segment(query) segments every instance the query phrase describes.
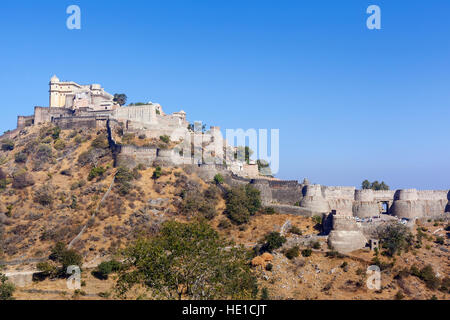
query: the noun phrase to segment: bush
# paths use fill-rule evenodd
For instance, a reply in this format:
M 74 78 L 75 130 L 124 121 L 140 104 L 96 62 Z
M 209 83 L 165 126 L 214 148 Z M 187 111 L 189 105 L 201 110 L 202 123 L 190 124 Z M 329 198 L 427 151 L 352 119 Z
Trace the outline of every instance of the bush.
M 0 180 L 5 179 L 7 178 L 7 174 L 4 172 L 2 168 L 0 168 Z
M 223 183 L 224 181 L 224 179 L 222 175 L 218 173 L 218 175 L 217 173 L 214 177 L 214 182 L 218 185 Z
M 221 238 L 217 232 L 205 223 L 181 223 L 173 221 L 168 221 L 163 224 L 160 232 L 157 236 L 146 239 L 141 239 L 124 250 L 124 257 L 127 262 L 119 274 L 117 286 L 120 295 L 125 295 L 134 285 L 142 285 L 152 289 L 152 293 L 162 298 L 193 299 L 193 300 L 244 299 L 255 298 L 257 293 L 257 279 L 253 274 L 248 262 L 248 252 L 242 248 L 234 248 L 230 250 L 226 250 L 230 243 Z M 180 288 L 190 288 L 187 290 L 180 290 Z
M 51 132 L 52 138 L 55 140 L 59 139 L 61 130 L 59 127 L 54 127 Z
M 170 137 L 167 135 L 162 135 L 161 137 L 160 135 L 160 140 L 163 141 L 163 142 L 168 144 L 170 141 Z
M 80 254 L 76 251 L 72 249 L 68 249 L 64 243 L 58 242 L 51 250 L 51 255 L 48 257 L 52 260 L 61 264 L 60 274 L 65 275 L 68 267 L 72 265 L 79 266 L 81 269 L 82 262 L 82 258 Z
M 299 247 L 297 246 L 295 246 L 289 249 L 285 252 L 285 256 L 290 260 L 291 260 L 299 256 L 300 252 Z
M 162 170 L 160 166 L 157 166 L 154 171 L 152 177 L 152 178 L 156 180 L 156 179 L 160 178 L 162 174 Z
M 198 190 L 192 190 L 188 192 L 183 192 L 183 200 L 180 206 L 180 209 L 182 213 L 188 216 L 199 214 L 208 220 L 212 220 L 217 214 L 216 207 L 218 200 L 216 187 L 209 187 L 203 194 Z
M 393 256 L 394 254 L 399 253 L 403 250 L 407 251 L 412 245 L 413 241 L 413 236 L 404 225 L 396 224 L 392 224 L 378 230 L 378 236 L 381 241 L 383 248 L 385 248 L 386 252 L 389 256 Z
M 250 185 L 235 187 L 227 191 L 225 196 L 226 204 L 226 208 L 225 212 L 232 221 L 237 224 L 242 224 L 248 222 L 251 215 L 254 215 L 261 207 L 260 191 Z
M 33 158 L 34 162 L 34 170 L 41 170 L 44 164 L 48 163 L 52 160 L 53 156 L 52 148 L 48 145 L 44 144 L 40 144 Z
M 231 227 L 231 225 L 230 221 L 226 219 L 221 219 L 218 225 L 219 230 L 220 229 L 227 229 Z
M 307 257 L 311 256 L 312 252 L 313 251 L 309 248 L 302 250 L 301 253 L 303 257 Z
M 279 232 L 272 232 L 268 234 L 264 237 L 265 242 L 262 249 L 262 250 L 271 252 L 279 248 L 286 242 L 286 238 L 282 236 Z
M 34 185 L 34 180 L 32 175 L 25 171 L 19 171 L 13 175 L 13 180 L 12 187 L 16 189 L 21 189 Z
M 272 207 L 265 207 L 262 212 L 264 214 L 270 215 L 275 214 L 275 209 Z
M 298 235 L 302 235 L 302 231 L 296 226 L 291 226 L 291 228 L 289 230 L 290 233 Z
M 59 273 L 59 272 L 58 268 L 54 265 L 48 262 L 41 262 L 37 264 L 37 268 L 41 273 L 39 276 L 39 278 L 45 278 L 49 277 L 52 278 L 56 277 Z
M 439 278 L 437 278 L 431 265 L 426 266 L 420 270 L 416 267 L 418 266 L 413 265 L 410 270 L 410 273 L 425 282 L 426 286 L 430 289 L 434 290 L 438 288 L 440 284 L 440 282 Z
M 53 198 L 52 193 L 53 195 L 52 189 L 49 185 L 45 185 L 36 190 L 34 196 L 34 201 L 44 206 L 50 206 L 53 202 Z
M 104 176 L 103 175 L 106 171 L 106 169 L 100 166 L 101 167 L 96 167 L 92 168 L 88 176 L 88 180 L 90 181 L 98 177 Z
M 268 289 L 265 287 L 264 287 L 261 292 L 261 300 L 269 300 L 269 296 Z
M 101 133 L 92 141 L 91 145 L 93 148 L 104 149 L 108 149 L 109 147 L 109 143 L 108 138 L 106 133 Z
M 395 300 L 403 300 L 405 296 L 404 295 L 400 290 L 396 293 L 395 298 Z
M 14 142 L 10 139 L 4 139 L 3 141 L 2 139 L 2 143 L 1 147 L 3 151 L 10 151 L 14 149 Z
M 6 276 L 1 273 L 0 274 L 0 300 L 14 300 L 13 295 L 13 294 L 15 290 L 15 286 L 11 283 L 8 280 Z
M 320 216 L 313 216 L 312 219 L 315 224 L 320 225 L 322 224 L 322 217 Z
M 442 245 L 446 244 L 445 243 L 444 237 L 440 236 L 437 236 L 435 242 L 436 243 Z
M 54 148 L 57 150 L 63 150 L 66 146 L 65 142 L 62 140 L 61 139 L 57 139 L 54 144 Z
M 105 280 L 108 279 L 109 274 L 113 273 L 114 272 L 118 272 L 121 268 L 121 263 L 115 260 L 110 260 L 112 261 L 105 261 L 101 263 L 97 266 L 96 270 L 92 271 L 92 275 L 97 278 L 101 280 Z
M 27 155 L 25 153 L 19 152 L 20 153 L 16 153 L 15 158 L 15 162 L 18 163 L 26 163 L 27 159 Z
M 316 241 L 312 243 L 311 246 L 312 248 L 317 250 L 321 248 L 321 246 L 320 242 Z

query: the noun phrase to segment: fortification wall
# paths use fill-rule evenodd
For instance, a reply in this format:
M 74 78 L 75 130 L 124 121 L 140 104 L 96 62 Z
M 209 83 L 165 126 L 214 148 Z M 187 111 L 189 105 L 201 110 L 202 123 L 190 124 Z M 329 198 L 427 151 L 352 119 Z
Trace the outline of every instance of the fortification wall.
M 18 116 L 17 119 L 17 128 L 20 129 L 30 126 L 32 126 L 34 123 L 34 115 L 30 116 Z
M 361 229 L 356 222 L 352 216 L 346 216 L 332 215 L 332 230 L 329 235 L 328 240 L 329 245 L 334 249 L 342 253 L 346 253 L 363 248 L 367 245 L 367 238 L 363 234 Z
M 323 196 L 328 200 L 340 199 L 353 200 L 355 199 L 355 187 L 330 186 L 324 186 L 323 189 Z
M 133 168 L 139 164 L 142 164 L 148 166 L 152 166 L 157 158 L 157 147 L 139 147 L 131 145 L 121 145 L 120 150 L 116 156 L 116 166 L 123 166 Z
M 85 128 L 106 128 L 106 120 L 98 119 L 94 116 L 78 116 L 74 117 L 65 117 L 57 118 L 53 119 L 53 123 L 54 123 L 62 129 L 66 130 L 70 129 Z
M 71 116 L 73 115 L 73 111 L 69 109 L 63 108 L 51 107 L 53 108 L 43 107 L 35 107 L 34 114 L 34 124 L 39 124 L 51 122 L 54 120 L 52 119 L 59 118 L 65 116 Z

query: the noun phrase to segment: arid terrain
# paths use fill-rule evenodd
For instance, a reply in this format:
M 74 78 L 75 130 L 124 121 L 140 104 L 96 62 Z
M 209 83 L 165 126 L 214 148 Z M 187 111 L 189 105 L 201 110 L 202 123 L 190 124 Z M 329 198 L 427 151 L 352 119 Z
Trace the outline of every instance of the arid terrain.
M 163 167 L 160 176 L 155 180 L 155 168 L 141 166 L 132 171 L 132 178 L 125 182 L 119 181 L 105 130 L 61 130 L 48 125 L 27 128 L 13 141 L 13 149 L 0 151 L 0 164 L 3 183 L 0 190 L 0 261 L 5 262 L 2 273 L 35 270 L 38 262 L 46 261 L 56 242 L 70 243 L 83 258 L 82 289 L 75 292 L 67 288 L 66 279 L 61 278 L 38 280 L 17 289 L 13 296 L 17 299 L 116 299 L 115 286 L 116 274 L 111 274 L 106 281 L 95 277 L 90 273 L 100 262 L 110 259 L 131 242 L 141 236 L 151 236 L 157 233 L 161 223 L 171 219 L 183 222 L 195 220 L 197 216 L 181 210 L 184 192 L 203 192 L 212 187 L 218 195 L 215 215 L 208 218 L 208 223 L 224 237 L 251 250 L 270 232 L 281 232 L 287 240 L 282 247 L 273 251 L 267 261 L 259 265 L 254 260 L 252 268 L 260 288 L 266 288 L 270 299 L 449 299 L 449 275 L 448 222 L 430 220 L 416 225 L 411 231 L 415 238 L 420 233 L 421 243 L 392 258 L 365 248 L 346 255 L 338 254 L 329 248 L 324 237 L 319 236 L 320 226 L 313 218 L 260 211 L 251 217 L 248 223 L 237 225 L 230 223 L 224 213 L 225 201 L 220 189 L 211 181 L 203 181 L 187 167 Z M 375 264 L 381 267 L 381 289 L 371 291 L 366 285 L 368 266 Z M 413 265 L 420 270 L 429 264 L 440 284 L 434 286 L 410 270 Z M 289 260 L 286 256 L 286 251 L 296 245 L 300 251 Z M 129 298 L 145 298 L 144 290 L 138 290 Z M 310 255 L 304 250 L 311 249 Z

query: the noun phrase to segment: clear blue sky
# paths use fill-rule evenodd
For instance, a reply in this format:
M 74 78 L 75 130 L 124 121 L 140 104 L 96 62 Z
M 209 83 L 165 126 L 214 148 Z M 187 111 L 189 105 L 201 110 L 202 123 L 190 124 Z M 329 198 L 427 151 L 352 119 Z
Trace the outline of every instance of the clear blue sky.
M 149 101 L 159 102 L 167 113 L 185 109 L 190 120 L 199 120 L 226 128 L 280 128 L 280 179 L 300 179 L 306 176 L 312 182 L 328 185 L 359 185 L 363 179 L 384 180 L 393 188 L 449 189 L 450 182 L 450 0 L 414 1 L 361 1 L 357 0 L 335 1 L 254 1 L 250 0 L 156 1 L 7 1 L 3 0 L 0 11 L 0 68 L 1 108 L 0 131 L 15 128 L 17 114 L 32 114 L 34 105 L 48 106 L 48 80 L 55 73 L 63 80 L 71 80 L 81 83 L 101 83 L 109 93 L 127 93 L 130 102 Z M 366 8 L 372 4 L 380 5 L 382 14 L 382 30 L 367 30 L 366 25 Z M 72 4 L 80 5 L 82 15 L 82 30 L 66 29 L 66 8 Z

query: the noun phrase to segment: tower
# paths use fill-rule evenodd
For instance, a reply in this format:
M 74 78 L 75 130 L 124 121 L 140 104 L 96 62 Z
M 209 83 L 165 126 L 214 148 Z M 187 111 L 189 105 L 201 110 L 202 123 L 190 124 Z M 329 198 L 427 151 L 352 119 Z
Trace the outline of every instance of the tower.
M 59 85 L 60 81 L 58 77 L 55 75 L 51 78 L 49 85 L 49 107 L 59 107 L 64 106 L 65 102 L 60 100 L 65 100 L 65 97 L 60 94 Z

